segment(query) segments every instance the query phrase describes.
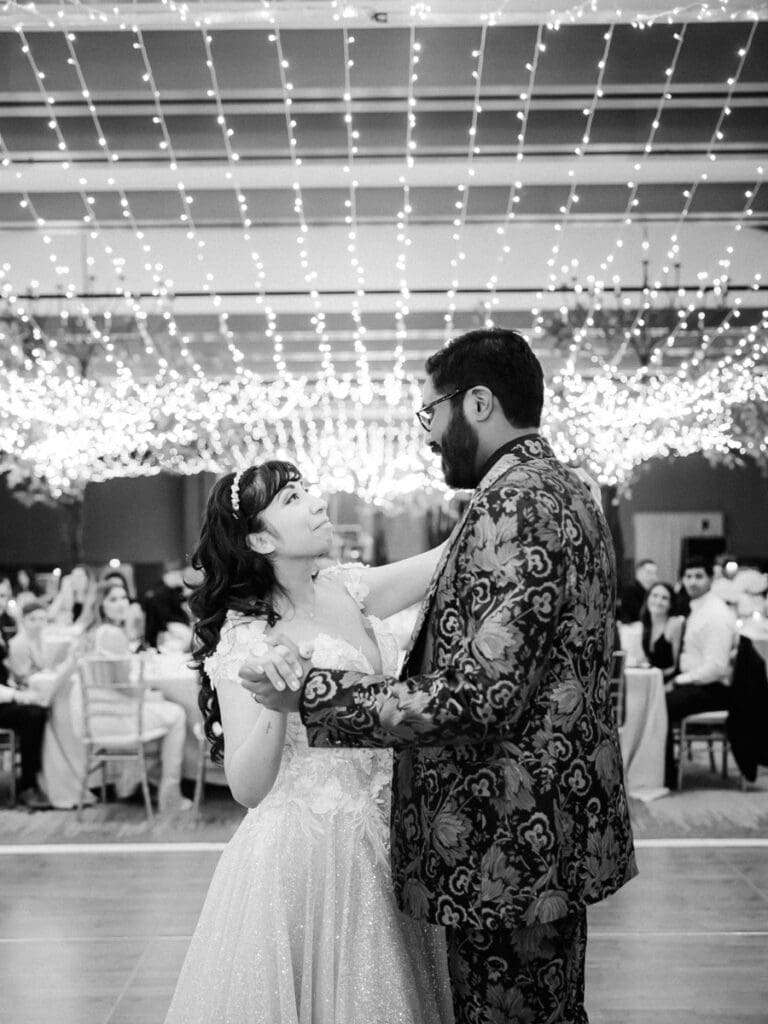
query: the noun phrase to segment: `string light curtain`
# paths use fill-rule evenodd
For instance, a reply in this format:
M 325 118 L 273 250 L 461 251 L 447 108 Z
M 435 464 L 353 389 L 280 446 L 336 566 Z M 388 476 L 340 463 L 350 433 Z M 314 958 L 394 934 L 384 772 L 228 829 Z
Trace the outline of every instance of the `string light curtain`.
M 564 196 L 541 226 L 545 256 L 523 328 L 539 355 L 549 357 L 554 334 L 563 342 L 562 361 L 549 376 L 545 429 L 561 458 L 586 466 L 601 484 L 624 486 L 648 458 L 700 451 L 717 460 L 749 456 L 768 463 L 765 417 L 768 310 L 758 305 L 766 290 L 760 265 L 734 290 L 733 267 L 744 266 L 751 225 L 764 214 L 764 152 L 750 153 L 742 205 L 729 214 L 730 237 L 708 252 L 693 249 L 697 203 L 731 149 L 729 127 L 766 13 L 735 2 L 630 12 L 591 2 L 549 11 L 531 30 L 523 89 L 501 102 L 493 56 L 497 34 L 520 20 L 506 5 L 458 15 L 448 4 L 392 4 L 390 28 L 405 35 L 398 53 L 402 74 L 396 102 L 404 130 L 384 172 L 397 197 L 397 212 L 385 216 L 393 238 L 391 321 L 385 360 L 373 312 L 377 301 L 368 239 L 373 221 L 360 198 L 366 182 L 383 173 L 365 154 L 371 88 L 356 56 L 370 17 L 356 6 L 332 3 L 310 14 L 300 5 L 263 3 L 247 13 L 282 111 L 284 156 L 279 162 L 281 187 L 290 194 L 298 289 L 290 300 L 282 295 L 249 191 L 249 172 L 258 162 L 224 81 L 217 34 L 244 12 L 164 0 L 143 10 L 97 3 L 4 4 L 0 25 L 19 51 L 45 116 L 46 152 L 81 209 L 74 229 L 100 252 L 75 266 L 61 224 L 44 211 L 32 159 L 0 131 L 0 182 L 17 195 L 25 232 L 35 234 L 44 261 L 38 280 L 19 270 L 13 252 L 0 256 L 0 453 L 0 466 L 13 486 L 53 499 L 80 495 L 88 482 L 160 472 L 218 472 L 270 455 L 292 456 L 324 491 L 350 490 L 381 503 L 439 484 L 441 474 L 412 415 L 420 403 L 420 299 L 419 222 L 413 204 L 425 171 L 436 164 L 423 128 L 440 96 L 421 77 L 433 30 L 471 29 L 473 41 L 455 68 L 467 100 L 459 169 L 440 184 L 454 196 L 441 256 L 447 271 L 438 301 L 440 324 L 428 331 L 431 349 L 468 326 L 507 324 L 502 304 L 521 268 L 515 232 L 539 168 L 531 128 L 537 102 L 548 102 L 546 54 L 569 25 L 600 24 L 601 37 L 582 97 L 580 136 L 560 159 Z M 678 92 L 680 67 L 694 27 L 721 23 L 740 27 L 737 49 L 723 55 L 722 103 L 708 139 L 694 158 L 663 245 L 656 233 L 653 271 L 638 290 L 617 268 L 647 219 L 643 191 L 665 153 L 662 137 Z M 605 147 L 596 138 L 598 120 L 620 76 L 617 37 L 666 25 L 664 65 L 646 135 L 634 145 L 631 176 L 607 248 L 584 258 L 576 236 L 585 194 Z M 238 333 L 224 264 L 198 207 L 194 162 L 175 138 L 172 107 L 146 27 L 184 32 L 190 75 L 200 80 L 215 120 L 218 148 L 210 164 L 236 210 L 237 258 L 245 257 L 251 306 L 264 321 L 262 337 L 247 340 Z M 349 329 L 342 347 L 329 324 L 338 310 L 324 278 L 323 231 L 311 214 L 313 176 L 325 157 L 313 152 L 308 73 L 290 54 L 301 17 L 334 34 L 336 115 L 342 119 L 344 152 L 338 163 L 344 245 L 334 258 L 343 268 Z M 151 113 L 152 166 L 167 173 L 165 215 L 173 221 L 177 252 L 166 255 L 125 170 L 129 157 L 108 122 L 110 97 L 90 82 L 81 39 L 95 27 L 129 43 L 133 89 Z M 487 125 L 501 104 L 511 120 L 504 210 L 482 219 L 485 164 L 496 157 Z M 177 259 L 198 282 L 198 310 L 215 321 L 215 340 L 222 357 L 211 372 L 181 306 Z M 296 362 L 291 337 L 291 300 L 307 312 L 315 364 L 309 372 Z M 81 104 L 95 141 L 93 154 L 72 145 L 70 124 L 56 107 L 62 95 Z M 270 372 L 249 366 L 252 341 L 272 349 Z M 117 199 L 120 227 L 98 212 L 105 189 Z M 127 323 L 141 347 L 138 362 L 119 339 Z M 89 283 L 97 265 L 108 280 L 97 299 Z M 39 46 L 39 32 L 58 34 L 62 47 Z M 472 293 L 482 248 L 485 286 Z M 696 269 L 696 284 L 680 283 L 680 266 Z M 73 359 L 74 336 L 91 361 Z M 660 309 L 671 323 L 651 331 Z M 648 239 L 639 256 L 648 267 Z M 638 365 L 627 356 L 646 349 Z

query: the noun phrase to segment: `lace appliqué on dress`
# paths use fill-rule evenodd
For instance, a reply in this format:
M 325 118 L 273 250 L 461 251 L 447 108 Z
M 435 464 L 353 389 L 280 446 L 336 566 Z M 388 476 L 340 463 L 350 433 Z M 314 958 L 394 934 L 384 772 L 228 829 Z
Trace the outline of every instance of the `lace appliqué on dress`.
M 363 571 L 367 566 L 356 563 L 339 563 L 322 570 L 319 575 L 324 578 L 334 580 L 340 580 L 362 611 L 365 611 L 365 601 L 371 591 L 363 579 Z
M 247 659 L 249 643 L 265 631 L 266 625 L 264 621 L 237 613 L 229 612 L 221 629 L 219 642 L 215 650 L 205 661 L 205 670 L 214 689 L 224 680 L 237 680 L 239 667 Z

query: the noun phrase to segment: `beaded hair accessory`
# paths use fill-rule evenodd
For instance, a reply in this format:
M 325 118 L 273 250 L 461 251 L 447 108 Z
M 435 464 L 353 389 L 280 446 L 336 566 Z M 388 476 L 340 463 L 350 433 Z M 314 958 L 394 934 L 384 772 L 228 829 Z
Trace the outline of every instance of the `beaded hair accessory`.
M 244 471 L 239 469 L 235 474 L 231 487 L 230 495 L 231 503 L 233 510 L 233 516 L 236 520 L 239 518 L 238 514 L 240 510 L 240 502 L 239 487 Z

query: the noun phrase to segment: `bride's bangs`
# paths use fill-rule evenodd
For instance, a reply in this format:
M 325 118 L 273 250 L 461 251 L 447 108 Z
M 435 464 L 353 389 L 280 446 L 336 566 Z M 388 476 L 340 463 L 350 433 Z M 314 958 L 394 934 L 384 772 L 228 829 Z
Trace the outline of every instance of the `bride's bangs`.
M 302 477 L 300 472 L 295 465 L 287 461 L 271 460 L 254 467 L 253 479 L 249 483 L 247 488 L 252 510 L 251 515 L 257 515 L 269 506 L 276 496 L 288 483 L 301 481 Z

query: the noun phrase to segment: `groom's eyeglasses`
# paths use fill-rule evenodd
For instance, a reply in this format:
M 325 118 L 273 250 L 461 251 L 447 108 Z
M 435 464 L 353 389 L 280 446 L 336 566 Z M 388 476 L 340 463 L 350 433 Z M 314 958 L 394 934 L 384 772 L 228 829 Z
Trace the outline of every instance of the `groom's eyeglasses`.
M 474 385 L 458 389 L 451 393 L 440 397 L 427 404 L 414 413 L 420 424 L 425 431 L 429 431 L 434 417 L 434 407 L 439 404 L 467 391 L 471 389 Z

